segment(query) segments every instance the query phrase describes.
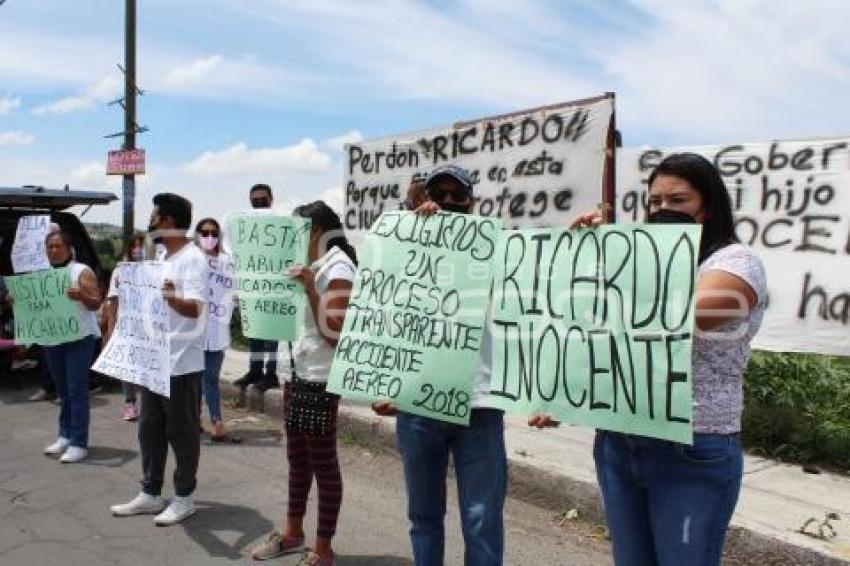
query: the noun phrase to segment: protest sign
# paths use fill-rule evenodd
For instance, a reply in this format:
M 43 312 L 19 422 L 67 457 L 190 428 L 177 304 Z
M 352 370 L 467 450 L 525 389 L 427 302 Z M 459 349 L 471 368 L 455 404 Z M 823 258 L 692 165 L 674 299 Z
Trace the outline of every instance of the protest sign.
M 49 269 L 23 275 L 6 277 L 5 282 L 14 301 L 15 344 L 38 344 L 44 346 L 53 346 L 81 339 L 83 330 L 80 323 L 78 303 L 68 298 L 66 292 L 73 284 L 69 267 L 65 267 L 58 269 Z
M 235 275 L 235 266 L 231 257 L 225 253 L 217 256 L 206 256 L 209 268 L 208 290 L 208 319 L 206 345 L 206 349 L 212 351 L 222 350 L 230 344 L 229 327 L 236 297 L 237 283 Z
M 414 176 L 422 177 L 441 164 L 454 163 L 469 170 L 474 180 L 474 214 L 501 218 L 506 227 L 566 225 L 579 212 L 593 208 L 602 200 L 613 200 L 612 162 L 605 156 L 613 156 L 613 130 L 614 96 L 610 95 L 459 123 L 451 126 L 348 145 L 345 175 L 345 227 L 357 240 L 383 212 L 398 209 Z
M 648 176 L 665 155 L 686 151 L 701 154 L 717 166 L 730 194 L 737 233 L 743 243 L 752 246 L 765 265 L 769 295 L 769 302 L 762 327 L 752 343 L 754 347 L 768 350 L 850 355 L 850 137 L 740 144 L 617 151 L 617 220 L 623 222 L 641 221 L 644 215 Z
M 170 397 L 171 355 L 169 338 L 170 328 L 170 311 L 162 296 L 162 287 L 165 269 L 165 262 L 149 262 L 119 263 L 113 275 L 119 298 L 118 316 L 112 336 L 102 351 L 92 369 L 120 380 L 139 385 L 166 397 Z
M 24 273 L 51 268 L 51 266 L 47 257 L 45 241 L 50 229 L 50 215 L 32 215 L 30 216 L 23 216 L 19 218 L 14 243 L 12 248 L 11 257 L 13 269 L 16 273 Z
M 535 229 L 506 232 L 496 251 L 493 308 L 493 366 L 490 403 L 505 410 L 527 414 L 542 411 L 564 422 L 688 443 L 692 441 L 692 400 L 691 357 L 694 295 L 700 226 L 610 226 L 574 231 Z
M 289 268 L 298 264 L 306 265 L 311 226 L 309 219 L 272 215 L 247 214 L 233 217 L 228 224 L 229 242 L 239 283 L 238 292 L 239 307 L 243 333 L 246 337 L 258 339 L 291 341 L 297 338 L 306 306 L 303 286 L 299 281 L 289 278 L 286 273 Z
M 394 211 L 382 215 L 372 226 L 361 248 L 359 266 L 328 383 L 328 390 L 357 401 L 390 400 L 402 411 L 455 423 L 467 424 L 470 417 L 474 373 L 482 343 L 486 313 L 489 301 L 493 259 L 502 224 L 498 219 L 445 213 L 425 217 L 406 212 Z

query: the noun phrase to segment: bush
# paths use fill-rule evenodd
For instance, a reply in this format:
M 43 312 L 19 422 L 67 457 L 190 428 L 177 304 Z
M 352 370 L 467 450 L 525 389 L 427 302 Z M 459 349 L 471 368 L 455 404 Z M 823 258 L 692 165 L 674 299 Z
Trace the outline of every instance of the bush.
M 744 410 L 742 428 L 743 441 L 748 448 L 762 451 L 769 457 L 803 463 L 818 463 L 850 470 L 850 359 L 808 354 L 775 353 L 755 351 L 744 374 Z

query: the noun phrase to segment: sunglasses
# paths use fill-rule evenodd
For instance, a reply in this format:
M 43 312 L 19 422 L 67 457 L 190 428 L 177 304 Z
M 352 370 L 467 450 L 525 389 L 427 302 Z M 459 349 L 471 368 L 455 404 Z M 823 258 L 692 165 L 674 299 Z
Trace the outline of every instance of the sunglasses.
M 251 203 L 253 208 L 266 208 L 270 206 L 270 201 L 267 199 L 251 199 Z
M 445 190 L 438 187 L 433 187 L 429 189 L 428 193 L 432 201 L 437 202 L 437 203 L 446 201 L 448 196 L 448 200 L 455 203 L 463 203 L 471 196 L 468 192 L 461 190 L 462 191 L 452 190 Z
M 217 230 L 211 229 L 203 229 L 198 231 L 198 232 L 201 236 L 208 237 L 212 236 L 217 238 L 219 234 Z

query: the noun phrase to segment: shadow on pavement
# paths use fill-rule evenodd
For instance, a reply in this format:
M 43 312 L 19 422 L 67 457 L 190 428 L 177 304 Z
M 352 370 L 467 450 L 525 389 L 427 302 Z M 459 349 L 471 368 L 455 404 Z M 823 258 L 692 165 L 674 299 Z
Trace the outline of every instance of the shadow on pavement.
M 274 529 L 274 524 L 255 510 L 247 507 L 221 504 L 213 501 L 196 501 L 197 513 L 182 525 L 187 534 L 212 557 L 234 559 L 240 559 L 246 557 L 249 550 L 246 546 L 257 541 L 262 537 Z M 219 531 L 236 531 L 239 535 L 237 540 L 231 544 L 227 543 L 218 535 Z
M 83 465 L 100 466 L 114 468 L 121 467 L 138 457 L 138 452 L 134 450 L 130 450 L 104 446 L 89 446 L 88 451 L 88 458 L 83 461 Z
M 242 441 L 241 446 L 266 446 L 280 444 L 282 437 L 282 431 L 275 429 L 247 429 L 233 428 L 228 430 L 228 434 L 239 437 Z

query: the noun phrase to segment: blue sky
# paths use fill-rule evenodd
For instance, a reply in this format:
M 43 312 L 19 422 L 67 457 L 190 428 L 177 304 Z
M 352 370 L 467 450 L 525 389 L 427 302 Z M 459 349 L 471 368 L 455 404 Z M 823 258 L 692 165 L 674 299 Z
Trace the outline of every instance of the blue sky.
M 152 193 L 173 189 L 195 200 L 198 215 L 223 215 L 227 210 L 245 205 L 247 188 L 256 181 L 274 186 L 279 203 L 292 204 L 321 196 L 334 203 L 341 201 L 343 143 L 616 91 L 618 124 L 626 145 L 684 145 L 849 134 L 850 50 L 845 28 L 850 18 L 850 2 L 839 0 L 778 1 L 742 0 L 708 2 L 660 0 L 610 1 L 409 0 L 138 0 L 138 61 L 140 86 L 149 92 L 139 102 L 139 122 L 151 129 L 137 140 L 148 152 L 149 175 L 139 178 L 138 225 L 145 225 Z M 104 177 L 105 154 L 119 144 L 102 136 L 122 129 L 121 112 L 105 103 L 121 95 L 121 78 L 115 64 L 123 60 L 123 2 L 118 0 L 8 0 L 0 6 L 0 185 L 37 184 L 118 190 L 120 179 Z M 120 205 L 89 212 L 90 219 L 120 223 Z

